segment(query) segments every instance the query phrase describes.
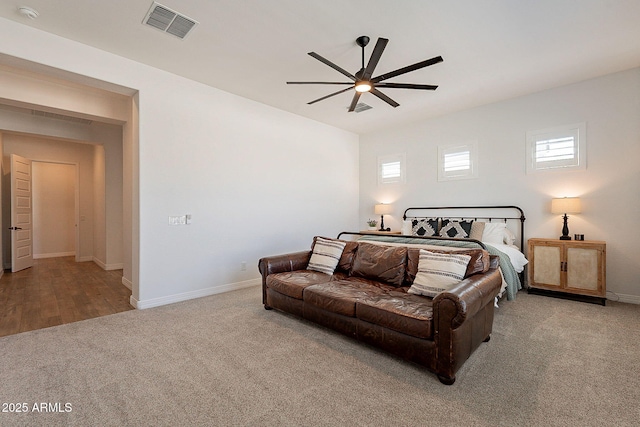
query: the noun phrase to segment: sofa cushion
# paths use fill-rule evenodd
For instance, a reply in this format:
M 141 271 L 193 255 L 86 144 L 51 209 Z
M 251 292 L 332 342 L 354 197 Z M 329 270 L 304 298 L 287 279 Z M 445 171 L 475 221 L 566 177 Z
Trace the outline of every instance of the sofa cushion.
M 421 296 L 392 291 L 386 294 L 380 295 L 356 302 L 356 317 L 362 320 L 419 338 L 430 339 L 433 335 L 433 327 L 432 323 L 433 317 L 432 299 Z
M 383 281 L 397 287 L 402 285 L 404 280 L 407 251 L 407 247 L 397 246 L 387 246 L 368 243 L 360 242 L 355 256 L 351 273 L 352 276 L 363 277 L 375 280 Z
M 355 310 L 356 302 L 389 292 L 393 287 L 382 283 L 371 281 L 346 279 L 348 280 L 340 280 L 309 286 L 303 289 L 303 297 L 305 304 L 310 304 L 327 311 L 352 317 L 355 317 Z
M 464 278 L 468 277 L 474 274 L 487 272 L 490 266 L 490 255 L 486 250 L 478 248 L 476 249 L 435 249 L 429 248 L 428 250 L 434 253 L 449 254 L 451 253 L 469 255 L 471 257 L 464 275 Z M 418 266 L 420 255 L 420 248 L 409 248 L 407 255 L 406 280 L 406 284 L 411 285 L 413 282 L 418 271 Z
M 299 270 L 291 272 L 284 272 L 267 275 L 266 283 L 267 287 L 287 296 L 301 300 L 303 297 L 303 291 L 307 286 L 328 282 L 337 278 L 346 278 L 344 274 L 334 276 L 311 270 Z
M 307 269 L 317 271 L 331 275 L 335 270 L 340 260 L 345 246 L 345 242 L 331 239 L 327 239 L 320 237 L 316 237 L 314 241 L 312 252 Z
M 413 283 L 408 292 L 414 294 L 434 297 L 441 292 L 445 291 L 461 281 L 464 277 L 469 262 L 471 258 L 469 255 L 459 254 L 454 253 L 446 254 L 436 253 L 421 249 L 418 271 Z
M 337 266 L 337 270 L 348 273 L 351 270 L 355 256 L 358 246 L 358 242 L 346 241 L 344 250 Z

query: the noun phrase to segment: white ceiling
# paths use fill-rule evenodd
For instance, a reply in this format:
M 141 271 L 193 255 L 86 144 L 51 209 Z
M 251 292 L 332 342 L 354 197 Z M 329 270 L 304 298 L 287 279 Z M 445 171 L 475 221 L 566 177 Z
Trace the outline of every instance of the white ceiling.
M 46 0 L 1 0 L 0 16 L 159 68 L 274 107 L 361 134 L 462 109 L 493 102 L 640 66 L 640 0 L 397 0 L 393 1 L 373 0 L 159 0 L 161 4 L 200 22 L 183 41 L 142 24 L 153 0 L 56 1 Z M 373 76 L 440 55 L 445 59 L 442 63 L 394 78 L 388 82 L 432 84 L 440 85 L 436 92 L 385 88 L 383 92 L 401 104 L 395 109 L 369 93 L 360 99 L 374 108 L 362 113 L 346 113 L 353 94 L 348 92 L 311 105 L 307 102 L 339 90 L 334 86 L 285 85 L 286 81 L 347 81 L 342 75 L 306 54 L 314 51 L 352 73 L 360 69 L 361 53 L 354 40 L 362 34 L 372 38 L 366 52 L 367 61 L 378 36 L 390 39 Z M 37 9 L 40 16 L 34 21 L 17 14 L 17 8 L 24 5 Z

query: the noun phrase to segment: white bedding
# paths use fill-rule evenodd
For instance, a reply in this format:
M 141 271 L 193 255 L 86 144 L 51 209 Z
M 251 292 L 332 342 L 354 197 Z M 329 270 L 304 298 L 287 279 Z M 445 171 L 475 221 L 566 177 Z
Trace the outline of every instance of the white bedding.
M 528 262 L 523 253 L 515 245 L 497 244 L 492 242 L 490 243 L 482 242 L 494 247 L 498 250 L 506 254 L 509 258 L 513 266 L 517 273 L 521 273 L 524 269 Z

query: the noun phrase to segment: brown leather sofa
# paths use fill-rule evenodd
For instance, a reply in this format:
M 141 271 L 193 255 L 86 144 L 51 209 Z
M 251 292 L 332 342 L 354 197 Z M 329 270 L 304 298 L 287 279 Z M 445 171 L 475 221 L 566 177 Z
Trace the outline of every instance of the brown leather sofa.
M 347 242 L 337 268 L 332 275 L 306 269 L 313 250 L 263 258 L 259 261 L 263 290 L 263 303 L 266 309 L 274 308 L 314 322 L 421 365 L 435 373 L 443 384 L 453 385 L 457 371 L 481 343 L 489 340 L 494 316 L 494 300 L 501 286 L 501 277 L 498 271 L 498 259 L 481 249 L 468 249 L 463 252 L 472 255 L 463 281 L 433 298 L 407 293 L 417 272 L 419 248 L 400 246 L 384 246 L 361 242 Z

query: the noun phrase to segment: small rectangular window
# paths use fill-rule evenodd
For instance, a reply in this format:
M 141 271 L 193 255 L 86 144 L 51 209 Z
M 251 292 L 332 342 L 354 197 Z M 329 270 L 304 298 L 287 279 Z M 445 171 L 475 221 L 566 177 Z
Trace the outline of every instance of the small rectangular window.
M 438 146 L 438 180 L 441 181 L 463 179 L 470 179 L 477 178 L 477 142 L 471 142 L 469 143 L 460 145 Z
M 405 154 L 396 154 L 394 155 L 382 156 L 378 158 L 378 184 L 385 184 L 405 182 Z
M 586 169 L 586 152 L 585 148 L 586 134 L 586 124 L 579 124 L 562 126 L 554 128 L 527 132 L 527 173 L 551 169 Z

